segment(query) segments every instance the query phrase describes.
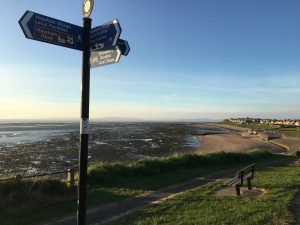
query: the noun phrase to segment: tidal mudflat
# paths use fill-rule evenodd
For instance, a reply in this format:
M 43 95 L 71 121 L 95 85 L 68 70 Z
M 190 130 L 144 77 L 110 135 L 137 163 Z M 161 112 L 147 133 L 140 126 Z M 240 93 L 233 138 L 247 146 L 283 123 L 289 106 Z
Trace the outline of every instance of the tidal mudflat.
M 130 161 L 148 157 L 155 157 L 166 156 L 178 152 L 192 152 L 197 150 L 201 144 L 196 137 L 198 135 L 216 133 L 222 133 L 227 131 L 221 129 L 196 125 L 188 123 L 102 123 L 91 123 L 89 146 L 89 162 L 96 162 Z M 71 167 L 76 167 L 78 163 L 78 152 L 80 143 L 79 136 L 79 124 L 75 123 L 1 123 L 0 132 L 0 176 L 4 177 L 17 174 L 25 175 L 64 170 Z

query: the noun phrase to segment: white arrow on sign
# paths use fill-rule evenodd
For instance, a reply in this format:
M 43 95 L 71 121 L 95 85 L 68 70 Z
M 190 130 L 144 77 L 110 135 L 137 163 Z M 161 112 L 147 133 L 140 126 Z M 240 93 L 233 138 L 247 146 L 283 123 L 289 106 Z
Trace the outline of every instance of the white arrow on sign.
M 115 19 L 114 18 L 113 23 L 115 27 L 116 31 L 117 35 L 116 33 L 113 43 L 113 46 L 116 45 L 117 42 L 121 33 L 121 31 L 119 23 L 117 19 Z
M 127 56 L 130 50 L 130 49 L 129 45 L 127 41 L 125 41 L 126 51 L 124 53 L 125 56 Z
M 90 33 L 90 47 L 91 51 L 97 51 L 99 46 L 99 44 L 103 45 L 102 49 L 109 49 L 116 45 L 119 38 L 122 30 L 118 20 L 114 18 L 114 20 L 108 22 L 100 26 L 93 28 Z
M 33 39 L 33 37 L 29 28 L 27 25 L 29 21 L 32 17 L 35 14 L 32 12 L 28 11 L 26 15 L 22 19 L 20 22 L 25 33 L 28 38 Z

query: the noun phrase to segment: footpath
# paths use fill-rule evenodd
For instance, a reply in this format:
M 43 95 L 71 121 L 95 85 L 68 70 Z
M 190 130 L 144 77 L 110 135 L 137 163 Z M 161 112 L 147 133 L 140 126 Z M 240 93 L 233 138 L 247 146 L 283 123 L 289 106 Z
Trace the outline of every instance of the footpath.
M 211 175 L 202 178 L 198 178 L 181 184 L 167 187 L 160 190 L 141 195 L 134 198 L 128 199 L 120 202 L 103 205 L 100 207 L 92 209 L 87 211 L 87 225 L 98 225 L 108 223 L 134 211 L 162 202 L 166 199 L 171 198 L 183 192 L 203 187 L 219 179 L 230 178 L 234 177 L 237 169 L 234 169 Z M 290 210 L 295 220 L 295 222 L 289 225 L 300 225 L 300 188 L 294 198 L 291 204 Z M 61 219 L 42 224 L 44 225 L 73 225 L 77 223 L 76 219 L 76 215 L 72 215 Z
M 183 192 L 202 187 L 221 178 L 226 178 L 233 177 L 236 171 L 237 170 L 230 170 L 225 172 L 212 175 L 202 178 L 198 178 L 188 182 L 183 183 L 178 185 L 174 185 L 163 189 L 146 194 L 138 196 L 134 198 L 122 201 L 117 203 L 104 205 L 98 208 L 93 209 L 87 211 L 87 225 L 98 225 L 106 223 L 112 221 L 121 217 L 131 212 L 160 202 L 164 200 L 172 197 Z M 76 224 L 76 215 L 74 215 L 69 217 L 47 223 L 43 225 L 72 225 Z

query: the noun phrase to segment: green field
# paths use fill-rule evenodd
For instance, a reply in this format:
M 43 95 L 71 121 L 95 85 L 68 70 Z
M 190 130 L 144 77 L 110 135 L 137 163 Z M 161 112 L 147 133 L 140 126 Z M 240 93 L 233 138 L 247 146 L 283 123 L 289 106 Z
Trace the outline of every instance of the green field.
M 176 155 L 171 157 L 161 158 L 151 158 L 127 164 L 123 163 L 103 164 L 96 164 L 89 167 L 89 178 L 88 209 L 105 204 L 131 198 L 139 194 L 161 189 L 161 188 L 191 180 L 195 178 L 204 176 L 229 169 L 237 169 L 254 162 L 263 169 L 264 165 L 275 164 L 281 164 L 291 161 L 293 157 L 277 155 L 266 152 L 254 152 L 245 154 L 239 153 L 217 153 L 205 155 Z M 76 212 L 76 194 L 74 190 L 68 189 L 65 182 L 57 180 L 53 181 L 32 181 L 10 182 L 0 183 L 0 217 L 1 225 L 24 224 L 33 225 L 66 215 Z M 291 180 L 294 186 L 299 181 L 296 177 L 292 180 L 289 175 L 290 171 L 286 169 L 286 175 L 282 171 L 281 177 Z M 203 202 L 204 205 L 211 201 L 210 196 L 205 194 L 209 192 L 209 189 L 201 194 L 200 198 L 208 198 L 207 202 Z M 289 197 L 293 195 L 294 189 L 290 188 L 285 192 Z M 286 208 L 287 203 L 284 201 L 280 202 L 282 208 Z M 271 178 L 270 182 L 278 182 Z M 237 201 L 235 198 L 229 199 L 231 201 Z M 277 214 L 272 208 L 270 212 Z M 219 206 L 223 207 L 222 199 Z M 219 201 L 218 199 L 212 198 L 216 200 L 216 205 Z M 297 168 L 294 173 L 299 173 Z M 254 181 L 258 182 L 259 178 Z M 215 187 L 220 186 L 216 184 Z M 267 201 L 272 200 L 268 198 Z M 143 213 L 147 218 L 149 217 Z
M 300 138 L 300 127 L 282 127 L 278 125 L 259 124 L 252 123 L 248 124 L 240 124 L 229 122 L 224 122 L 221 124 L 226 124 L 238 127 L 240 127 L 252 129 L 258 131 L 262 131 L 267 130 L 265 131 L 270 131 L 278 133 L 285 135 L 289 137 L 296 137 Z

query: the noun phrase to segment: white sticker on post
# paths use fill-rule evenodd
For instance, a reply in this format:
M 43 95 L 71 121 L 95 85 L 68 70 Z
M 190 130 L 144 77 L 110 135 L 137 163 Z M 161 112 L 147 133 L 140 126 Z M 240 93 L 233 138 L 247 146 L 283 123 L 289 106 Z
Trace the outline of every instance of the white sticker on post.
M 82 118 L 80 122 L 80 134 L 89 134 L 89 119 L 87 118 Z

